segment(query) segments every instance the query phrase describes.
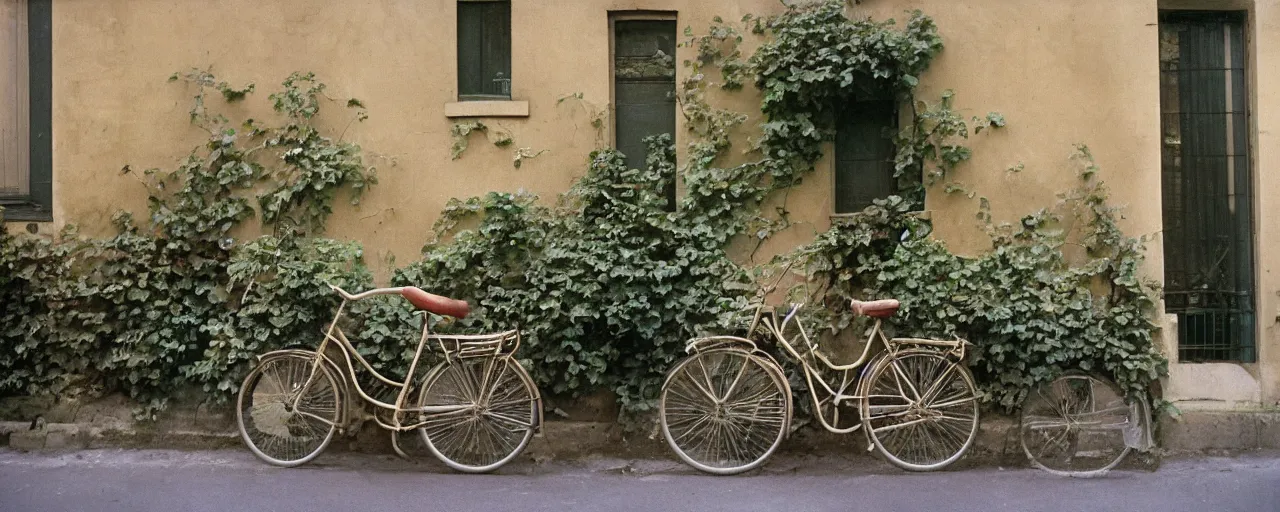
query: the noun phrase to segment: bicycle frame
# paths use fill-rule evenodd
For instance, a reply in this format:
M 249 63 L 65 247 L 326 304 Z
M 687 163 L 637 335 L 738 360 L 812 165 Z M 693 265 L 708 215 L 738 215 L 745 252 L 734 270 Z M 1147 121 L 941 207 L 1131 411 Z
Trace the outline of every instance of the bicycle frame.
M 876 364 L 904 350 L 934 347 L 942 349 L 959 360 L 963 360 L 967 341 L 958 339 L 954 341 L 911 338 L 895 338 L 891 340 L 886 337 L 882 328 L 882 319 L 876 318 L 861 354 L 853 363 L 841 365 L 835 363 L 819 350 L 818 344 L 812 340 L 798 319 L 798 314 L 804 303 L 794 304 L 781 323 L 776 322 L 776 315 L 772 312 L 765 313 L 765 304 L 761 303 L 756 306 L 755 314 L 748 332 L 750 336 L 761 323 L 792 358 L 799 362 L 803 368 L 807 386 L 819 421 L 825 429 L 833 433 L 842 434 L 854 432 L 863 426 L 861 422 L 855 426 L 843 429 L 830 424 L 821 412 L 821 401 L 815 381 L 831 398 L 833 408 L 838 408 L 843 401 L 868 399 L 868 391 L 863 380 L 867 370 L 875 365 L 868 364 L 868 355 L 877 338 L 886 350 L 876 360 Z M 803 342 L 803 349 L 810 357 L 805 357 L 793 342 L 799 340 L 790 340 L 783 334 L 793 321 L 799 333 L 799 337 Z M 825 381 L 812 361 L 820 361 L 832 371 L 839 372 L 838 383 Z M 864 371 L 854 374 L 853 371 L 861 367 Z M 850 386 L 854 387 L 853 393 L 848 393 Z M 935 390 L 926 390 L 926 395 Z
M 495 361 L 503 357 L 509 357 L 519 347 L 519 336 L 516 329 L 497 334 L 432 336 L 429 329 L 429 313 L 424 311 L 422 334 L 403 382 L 398 382 L 381 374 L 362 357 L 338 326 L 338 322 L 349 302 L 382 295 L 400 295 L 403 287 L 375 289 L 353 295 L 333 285 L 328 286 L 344 298 L 317 349 L 316 349 L 311 372 L 292 404 L 296 410 L 305 391 L 314 379 L 322 360 L 326 359 L 325 350 L 331 342 L 340 347 L 355 391 L 365 401 L 381 408 L 393 411 L 390 425 L 374 414 L 373 418 L 381 427 L 397 432 L 411 431 L 425 425 L 427 420 L 405 425 L 400 423 L 400 413 L 413 412 L 435 415 L 460 413 L 470 410 L 472 406 L 456 405 L 425 406 L 408 408 L 404 407 L 412 377 L 415 373 L 423 351 L 430 339 L 437 339 L 448 363 L 453 363 L 453 358 L 472 357 L 488 357 Z M 367 394 L 355 376 L 356 370 L 351 355 L 371 374 L 380 382 L 399 390 L 395 403 L 391 404 L 376 399 Z M 504 342 L 513 337 L 517 340 L 515 346 L 506 351 L 502 350 Z M 303 412 L 301 413 L 328 424 L 333 423 L 325 419 Z M 454 351 L 445 345 L 445 339 L 455 340 Z

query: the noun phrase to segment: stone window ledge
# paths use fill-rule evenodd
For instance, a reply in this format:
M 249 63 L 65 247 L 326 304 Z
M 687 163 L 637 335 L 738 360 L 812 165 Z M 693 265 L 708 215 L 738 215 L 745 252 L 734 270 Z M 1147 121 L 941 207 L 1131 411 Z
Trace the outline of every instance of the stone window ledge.
M 529 106 L 527 101 L 462 101 L 446 103 L 444 108 L 446 117 L 452 118 L 475 117 L 529 117 Z

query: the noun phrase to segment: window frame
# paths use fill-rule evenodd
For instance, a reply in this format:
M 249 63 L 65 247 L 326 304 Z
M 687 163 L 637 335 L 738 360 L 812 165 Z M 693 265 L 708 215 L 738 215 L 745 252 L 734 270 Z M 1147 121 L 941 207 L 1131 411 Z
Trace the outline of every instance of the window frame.
M 513 18 L 511 0 L 458 0 L 456 4 L 455 23 L 457 35 L 456 50 L 456 75 L 457 97 L 458 102 L 497 101 L 509 101 L 513 100 L 514 83 L 512 79 L 513 72 L 512 68 L 514 40 L 512 33 Z M 461 40 L 463 36 L 462 9 L 462 4 L 483 4 L 507 4 L 507 17 L 505 21 L 506 37 L 507 41 L 505 70 L 507 70 L 507 95 L 469 92 L 463 90 L 463 46 Z M 481 69 L 485 68 L 485 57 L 483 53 L 483 35 L 481 35 Z
M 892 123 L 885 127 L 895 133 L 901 129 L 903 122 L 902 118 L 904 105 L 903 101 L 888 86 L 881 84 L 859 86 L 861 94 L 849 105 L 854 105 L 864 102 L 887 102 L 891 104 L 893 111 L 891 115 Z M 836 115 L 835 124 L 836 132 L 831 143 L 830 165 L 831 175 L 828 185 L 831 192 L 831 204 L 830 217 L 834 219 L 847 218 L 860 214 L 866 207 L 853 211 L 839 211 L 839 190 L 837 186 L 838 177 L 841 171 L 840 166 L 839 131 L 843 124 L 843 113 Z M 898 180 L 892 176 L 892 170 L 890 176 L 892 190 L 891 195 L 900 193 Z M 889 157 L 891 162 L 897 153 L 896 142 L 890 139 L 890 144 L 894 146 L 892 153 Z
M 3 221 L 52 221 L 53 199 L 52 195 L 51 92 L 52 68 L 51 39 L 51 0 L 28 0 L 28 39 L 29 135 L 30 153 L 28 161 L 29 189 L 27 196 L 16 196 L 0 197 L 0 206 L 5 207 L 0 216 Z
M 645 21 L 668 21 L 676 24 L 676 35 L 677 43 L 675 51 L 678 55 L 680 50 L 679 11 L 669 10 L 634 9 L 630 10 L 608 10 L 606 14 L 608 21 L 608 68 L 609 100 L 608 109 L 609 119 L 607 140 L 610 148 L 618 148 L 617 125 L 618 120 L 617 103 L 616 50 L 617 35 L 616 28 L 618 22 Z M 667 211 L 677 211 L 684 192 L 684 184 L 677 171 L 672 180 L 672 189 L 666 193 L 668 201 Z M 682 118 L 679 114 L 679 103 L 675 107 L 675 125 L 671 135 L 673 144 L 677 147 L 677 157 L 679 153 L 679 135 L 681 131 Z M 674 81 L 677 95 L 679 91 L 680 67 L 676 66 Z
M 1249 365 L 1258 363 L 1262 339 L 1261 280 L 1259 227 L 1262 211 L 1258 202 L 1260 195 L 1257 155 L 1258 147 L 1256 117 L 1255 80 L 1257 69 L 1253 11 L 1244 7 L 1225 6 L 1221 9 L 1187 8 L 1162 8 L 1158 10 L 1157 31 L 1162 31 L 1166 23 L 1203 22 L 1236 23 L 1240 29 L 1240 42 L 1243 108 L 1242 116 L 1245 134 L 1238 139 L 1227 140 L 1226 145 L 1244 144 L 1246 152 L 1230 156 L 1241 157 L 1249 175 L 1243 182 L 1246 188 L 1249 227 L 1246 231 L 1231 223 L 1219 227 L 1247 232 L 1246 236 L 1237 236 L 1232 242 L 1247 241 L 1250 264 L 1237 266 L 1237 270 L 1246 269 L 1250 272 L 1248 285 L 1231 291 L 1250 295 L 1239 308 L 1223 307 L 1208 304 L 1180 305 L 1166 296 L 1171 293 L 1181 294 L 1197 288 L 1184 281 L 1185 290 L 1172 287 L 1170 275 L 1179 270 L 1186 274 L 1186 267 L 1170 271 L 1171 259 L 1166 256 L 1164 263 L 1165 282 L 1162 297 L 1165 313 L 1177 317 L 1177 327 L 1173 334 L 1173 363 L 1217 363 Z M 1185 317 L 1189 314 L 1197 315 L 1196 324 L 1202 331 L 1213 330 L 1212 340 L 1217 340 L 1218 323 L 1204 322 L 1204 315 L 1237 315 L 1227 321 L 1227 326 L 1243 327 L 1230 334 L 1243 337 L 1225 336 L 1226 342 L 1214 343 L 1192 338 L 1186 331 L 1194 323 Z M 1167 224 L 1166 174 L 1168 170 L 1163 153 L 1168 145 L 1163 124 L 1166 116 L 1183 112 L 1166 112 L 1163 94 L 1165 69 L 1161 68 L 1160 128 L 1161 167 L 1162 233 L 1170 230 Z M 1164 242 L 1166 253 L 1173 242 L 1166 233 Z M 1180 132 L 1179 147 L 1188 138 L 1186 132 Z M 1227 126 L 1225 134 L 1233 135 L 1231 126 Z M 1179 158 L 1189 158 L 1180 153 Z

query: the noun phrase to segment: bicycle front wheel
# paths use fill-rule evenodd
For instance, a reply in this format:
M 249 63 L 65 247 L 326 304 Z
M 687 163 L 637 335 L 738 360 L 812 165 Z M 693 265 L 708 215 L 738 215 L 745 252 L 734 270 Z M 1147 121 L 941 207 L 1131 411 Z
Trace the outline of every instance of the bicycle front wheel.
M 423 414 L 424 425 L 418 429 L 430 452 L 454 470 L 470 473 L 490 472 L 506 464 L 524 450 L 533 435 L 538 411 L 535 391 L 523 368 L 511 357 L 462 359 L 451 364 L 447 363 L 429 376 L 420 394 L 419 406 L 454 406 L 456 411 Z
M 1131 416 L 1131 409 L 1124 395 L 1114 383 L 1080 372 L 1070 372 L 1032 391 L 1024 402 L 1020 419 L 1020 436 L 1023 449 L 1033 466 L 1052 473 L 1077 477 L 1101 476 L 1119 464 L 1130 449 L 1125 440 L 1125 431 L 1136 426 L 1137 420 Z
M 976 386 L 967 368 L 938 353 L 923 350 L 899 353 L 888 356 L 872 368 L 862 408 L 863 422 L 873 443 L 891 464 L 910 471 L 931 471 L 943 468 L 958 460 L 968 449 L 976 438 L 979 420 L 979 409 Z
M 779 379 L 781 372 L 772 367 L 772 362 L 739 350 L 725 349 L 698 353 L 680 362 L 670 373 L 660 396 L 660 418 L 663 434 L 671 447 L 683 461 L 697 469 L 711 474 L 726 475 L 748 471 L 761 465 L 779 446 L 788 427 L 788 399 L 784 385 Z
M 315 356 L 301 353 L 270 355 L 251 371 L 243 382 L 237 401 L 237 423 L 242 439 L 255 455 L 269 464 L 285 467 L 299 466 L 315 458 L 332 440 L 338 424 L 342 397 L 336 379 L 323 363 L 315 367 Z

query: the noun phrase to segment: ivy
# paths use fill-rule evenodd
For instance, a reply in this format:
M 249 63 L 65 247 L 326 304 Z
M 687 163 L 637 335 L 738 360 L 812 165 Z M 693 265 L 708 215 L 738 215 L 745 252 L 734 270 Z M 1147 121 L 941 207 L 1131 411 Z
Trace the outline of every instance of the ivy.
M 453 141 L 451 148 L 451 159 L 456 160 L 460 158 L 469 145 L 469 136 L 473 133 L 478 132 L 490 135 L 490 129 L 488 125 L 478 120 L 455 122 L 450 129 L 450 134 Z M 504 129 L 493 130 L 492 143 L 498 147 L 506 147 L 512 144 L 514 140 L 510 132 Z M 513 166 L 520 168 L 521 151 L 517 150 Z M 524 156 L 525 159 L 532 156 Z M 526 150 L 529 148 L 521 148 Z
M 862 96 L 886 89 L 901 98 L 909 98 L 917 85 L 919 76 L 944 46 L 932 19 L 917 11 L 912 12 L 903 30 L 894 30 L 895 21 L 850 20 L 845 16 L 843 1 L 823 1 L 791 6 L 781 15 L 760 21 L 760 30 L 773 36 L 750 59 L 756 74 L 756 84 L 763 94 L 761 110 L 769 119 L 761 126 L 765 155 L 779 162 L 795 162 L 791 165 L 777 165 L 771 170 L 780 187 L 794 185 L 799 177 L 795 169 L 806 170 L 822 156 L 822 143 L 833 139 L 836 123 L 843 107 Z
M 293 343 L 316 343 L 320 326 L 330 321 L 340 299 L 322 283 L 329 283 L 346 289 L 359 290 L 371 286 L 372 276 L 362 262 L 362 249 L 354 242 L 341 242 L 320 238 L 308 238 L 263 236 L 248 243 L 234 253 L 226 268 L 227 288 L 232 291 L 230 298 L 234 308 L 227 320 L 209 327 L 210 340 L 200 359 L 185 372 L 214 396 L 224 396 L 238 390 L 242 369 L 256 355 Z M 364 348 L 386 347 L 388 345 L 372 345 Z
M 476 305 L 473 314 L 453 328 L 468 330 L 499 330 L 519 326 L 527 338 L 523 354 L 535 379 L 550 393 L 570 394 L 604 388 L 616 391 L 629 412 L 645 411 L 658 390 L 662 373 L 683 351 L 683 341 L 699 332 L 723 327 L 720 317 L 742 304 L 746 276 L 717 245 L 705 243 L 691 218 L 666 212 L 663 191 L 674 170 L 674 148 L 666 135 L 649 139 L 651 152 L 645 169 L 628 169 L 622 155 L 611 148 L 592 153 L 587 174 L 566 193 L 555 208 L 539 206 L 536 197 L 528 194 L 491 193 L 482 198 L 451 202 L 437 226 L 437 240 L 452 234 L 452 241 L 425 246 L 423 260 L 399 271 L 393 282 L 418 285 L 453 296 L 466 297 Z M 480 218 L 475 228 L 452 233 L 459 222 L 473 216 Z
M 732 259 L 727 248 L 744 232 L 760 240 L 787 226 L 784 210 L 777 219 L 761 215 L 758 207 L 770 194 L 797 184 L 821 156 L 821 145 L 834 137 L 835 103 L 853 99 L 840 82 L 842 76 L 868 76 L 899 85 L 908 93 L 915 81 L 897 79 L 903 72 L 919 73 L 941 46 L 931 21 L 916 12 L 904 32 L 891 30 L 892 23 L 852 22 L 843 17 L 838 1 L 814 6 L 791 7 L 779 17 L 755 21 L 773 36 L 746 62 L 740 56 L 741 33 L 717 18 L 706 36 L 696 36 L 689 30 L 682 45 L 696 49 L 676 97 L 692 138 L 686 163 L 675 173 L 674 149 L 666 137 L 651 139 L 645 169 L 628 169 L 619 153 L 608 148 L 592 153 L 586 175 L 552 207 L 542 206 L 532 195 L 501 193 L 450 202 L 436 227 L 435 241 L 424 248 L 424 260 L 397 273 L 397 283 L 414 283 L 457 296 L 473 298 L 479 307 L 458 329 L 493 330 L 519 326 L 529 337 L 523 354 L 540 386 L 554 394 L 574 394 L 602 387 L 616 391 L 627 414 L 651 408 L 665 372 L 682 353 L 684 340 L 696 335 L 727 330 L 754 290 L 748 269 Z M 732 147 L 731 136 L 747 116 L 713 106 L 708 100 L 709 72 L 720 70 L 720 90 L 738 90 L 749 75 L 764 92 L 765 133 L 748 151 L 757 158 L 731 167 L 720 163 Z M 842 48 L 836 60 L 820 62 L 804 56 L 825 43 L 854 34 L 863 39 Z M 660 193 L 677 173 L 684 180 L 686 193 L 673 213 Z M 911 138 L 925 160 L 931 158 L 924 145 Z M 941 139 L 948 129 L 928 127 Z M 466 219 L 470 229 L 456 230 Z
M 468 147 L 468 136 L 475 131 L 485 132 L 488 128 L 485 124 L 479 121 L 470 121 L 466 122 L 459 122 L 452 125 L 450 132 L 453 139 L 453 143 L 451 149 L 451 158 L 456 161 Z
M 148 186 L 148 218 L 141 225 L 124 211 L 112 217 L 118 234 L 101 240 L 80 236 L 72 224 L 54 239 L 0 234 L 0 301 L 7 305 L 0 314 L 0 344 L 15 349 L 0 357 L 0 392 L 63 394 L 123 390 L 143 404 L 142 416 L 154 415 L 179 388 L 202 384 L 214 399 L 225 399 L 236 386 L 249 358 L 260 351 L 313 340 L 322 319 L 333 307 L 332 293 L 320 283 L 326 279 L 356 287 L 369 285 L 358 249 L 332 241 L 298 237 L 323 228 L 337 189 L 347 189 L 355 202 L 364 188 L 376 182 L 374 171 L 363 163 L 357 146 L 321 134 L 313 124 L 326 100 L 323 85 L 310 74 L 292 74 L 270 98 L 283 123 L 271 126 L 250 119 L 237 124 L 208 110 L 206 95 L 211 90 L 220 92 L 225 101 L 243 101 L 254 87 L 233 88 L 206 71 L 194 70 L 170 77 L 195 89 L 191 122 L 209 131 L 206 139 L 172 170 L 150 169 L 137 173 L 127 164 L 121 174 L 134 176 Z M 238 246 L 231 234 L 260 211 L 262 222 L 282 233 Z M 366 118 L 359 101 L 347 103 L 358 110 L 355 121 Z
M 809 288 L 792 290 L 826 305 L 810 317 L 837 331 L 850 326 L 853 319 L 847 307 L 849 298 L 894 297 L 904 304 L 889 329 L 901 336 L 961 336 L 977 345 L 970 362 L 985 398 L 1007 410 L 1017 410 L 1029 389 L 1076 368 L 1109 376 L 1133 396 L 1149 396 L 1151 383 L 1167 372 L 1167 362 L 1154 340 L 1157 283 L 1142 277 L 1143 239 L 1123 235 L 1117 224 L 1118 209 L 1107 205 L 1107 189 L 1095 176 L 1096 167 L 1084 146 L 1078 146 L 1082 166 L 1079 186 L 1062 195 L 1059 204 L 1023 217 L 1018 223 L 993 224 L 985 198 L 977 216 L 992 239 L 993 250 L 971 259 L 952 254 L 937 240 L 911 235 L 928 229 L 926 223 L 910 213 L 909 203 L 898 198 L 878 202 L 847 224 L 837 225 L 788 258 L 801 263 Z M 1067 255 L 1070 245 L 1083 245 L 1083 261 L 1072 261 Z

